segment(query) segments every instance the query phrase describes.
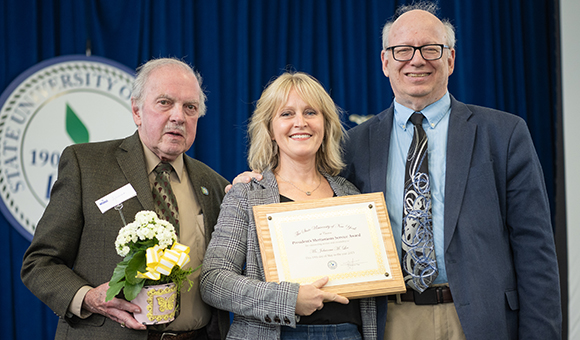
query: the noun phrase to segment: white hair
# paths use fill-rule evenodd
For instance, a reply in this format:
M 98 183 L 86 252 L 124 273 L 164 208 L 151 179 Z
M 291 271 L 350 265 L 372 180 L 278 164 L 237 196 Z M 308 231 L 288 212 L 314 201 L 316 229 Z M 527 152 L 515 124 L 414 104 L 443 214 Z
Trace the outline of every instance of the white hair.
M 202 87 L 202 76 L 188 64 L 178 59 L 172 58 L 160 58 L 158 59 L 153 59 L 140 66 L 137 70 L 136 77 L 132 89 L 132 99 L 136 102 L 139 107 L 141 107 L 144 99 L 144 93 L 150 74 L 155 70 L 161 67 L 169 65 L 180 67 L 185 71 L 193 74 L 196 78 L 200 87 L 199 110 L 199 117 L 204 116 L 206 112 L 206 107 L 205 103 L 207 99 Z

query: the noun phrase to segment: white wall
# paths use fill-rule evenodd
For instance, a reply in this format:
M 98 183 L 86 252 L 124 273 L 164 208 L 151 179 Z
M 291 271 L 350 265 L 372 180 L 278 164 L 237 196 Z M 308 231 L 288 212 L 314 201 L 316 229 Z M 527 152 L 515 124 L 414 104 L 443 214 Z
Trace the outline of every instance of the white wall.
M 569 339 L 580 339 L 580 265 L 578 261 L 580 257 L 580 199 L 578 193 L 580 193 L 580 150 L 580 41 L 579 37 L 580 31 L 580 0 L 560 0 L 561 18 L 561 34 L 563 78 L 563 113 L 566 184 L 568 257 L 569 269 Z

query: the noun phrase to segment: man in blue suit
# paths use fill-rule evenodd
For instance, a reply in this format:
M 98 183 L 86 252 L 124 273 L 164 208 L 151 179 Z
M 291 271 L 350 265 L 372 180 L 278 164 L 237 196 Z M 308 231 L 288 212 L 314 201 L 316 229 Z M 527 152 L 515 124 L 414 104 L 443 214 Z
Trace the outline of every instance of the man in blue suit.
M 561 339 L 561 314 L 558 270 L 548 201 L 541 167 L 525 122 L 517 116 L 495 110 L 461 103 L 448 93 L 448 77 L 453 73 L 455 56 L 455 34 L 451 23 L 437 19 L 435 5 L 422 3 L 400 8 L 392 20 L 383 28 L 383 49 L 381 55 L 383 71 L 390 81 L 395 97 L 391 107 L 364 123 L 350 130 L 346 150 L 346 168 L 343 175 L 363 192 L 384 192 L 400 257 L 406 156 L 414 133 L 410 117 L 415 111 L 424 114 L 422 125 L 428 139 L 428 161 L 431 187 L 432 223 L 438 276 L 422 294 L 408 287 L 406 295 L 389 297 L 384 339 Z M 386 300 L 382 305 L 382 322 L 387 308 Z

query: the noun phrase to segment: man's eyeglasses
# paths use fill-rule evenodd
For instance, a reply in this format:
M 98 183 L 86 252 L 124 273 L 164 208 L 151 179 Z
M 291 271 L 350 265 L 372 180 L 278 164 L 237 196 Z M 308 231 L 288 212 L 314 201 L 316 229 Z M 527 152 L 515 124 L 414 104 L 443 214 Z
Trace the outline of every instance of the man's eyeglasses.
M 403 62 L 412 60 L 416 51 L 419 50 L 421 55 L 425 60 L 430 61 L 437 60 L 441 58 L 443 53 L 443 49 L 445 48 L 449 49 L 449 46 L 441 44 L 429 44 L 417 47 L 408 45 L 400 45 L 387 47 L 386 50 L 392 50 L 393 58 L 397 61 Z

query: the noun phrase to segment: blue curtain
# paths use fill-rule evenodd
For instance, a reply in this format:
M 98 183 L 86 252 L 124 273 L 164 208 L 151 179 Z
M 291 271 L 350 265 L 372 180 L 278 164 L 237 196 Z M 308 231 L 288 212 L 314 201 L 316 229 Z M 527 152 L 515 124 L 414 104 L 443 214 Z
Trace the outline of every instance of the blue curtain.
M 0 92 L 26 69 L 48 58 L 71 54 L 85 54 L 88 39 L 92 54 L 117 61 L 133 69 L 150 58 L 169 56 L 181 57 L 201 71 L 208 96 L 208 115 L 199 121 L 197 138 L 189 154 L 209 165 L 230 180 L 238 173 L 246 169 L 246 123 L 263 88 L 271 78 L 290 68 L 307 72 L 320 80 L 338 104 L 350 114 L 366 115 L 375 114 L 388 107 L 394 98 L 387 79 L 382 73 L 380 59 L 382 25 L 404 1 L 388 0 L 214 0 L 208 1 L 174 0 L 169 1 L 141 0 L 124 1 L 110 0 L 5 0 L 0 3 Z M 457 54 L 455 71 L 450 80 L 449 91 L 462 101 L 508 111 L 523 117 L 528 123 L 544 169 L 546 182 L 553 208 L 555 192 L 557 93 L 557 0 L 440 0 L 441 15 L 450 19 L 457 28 Z M 0 294 L 0 339 L 53 339 L 57 317 L 24 287 L 19 276 L 22 256 L 29 243 L 0 215 L 0 257 L 5 276 Z M 354 125 L 345 117 L 347 126 Z

